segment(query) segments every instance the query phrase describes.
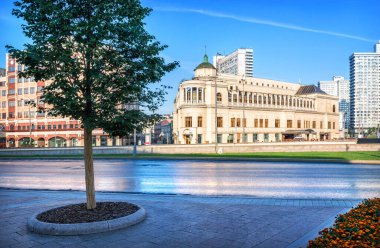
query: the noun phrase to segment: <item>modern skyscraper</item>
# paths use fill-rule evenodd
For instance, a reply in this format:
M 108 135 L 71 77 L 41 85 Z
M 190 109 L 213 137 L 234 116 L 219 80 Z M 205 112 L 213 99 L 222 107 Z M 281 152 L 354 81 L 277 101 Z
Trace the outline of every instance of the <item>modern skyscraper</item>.
M 348 129 L 350 124 L 350 92 L 349 90 L 350 84 L 349 80 L 345 80 L 344 77 L 340 76 L 333 76 L 332 80 L 330 81 L 322 81 L 318 82 L 318 87 L 325 92 L 330 95 L 338 96 L 339 98 L 339 110 L 340 114 L 339 123 L 339 128 L 342 129 Z
M 240 48 L 231 53 L 227 55 L 222 55 L 218 53 L 217 55 L 213 57 L 213 65 L 217 68 L 220 73 L 228 74 L 237 75 L 249 77 L 253 77 L 253 49 L 247 48 Z
M 361 133 L 366 129 L 380 126 L 380 40 L 375 46 L 374 52 L 360 53 L 354 53 L 349 57 L 350 65 L 350 122 L 351 128 L 355 129 L 356 133 Z

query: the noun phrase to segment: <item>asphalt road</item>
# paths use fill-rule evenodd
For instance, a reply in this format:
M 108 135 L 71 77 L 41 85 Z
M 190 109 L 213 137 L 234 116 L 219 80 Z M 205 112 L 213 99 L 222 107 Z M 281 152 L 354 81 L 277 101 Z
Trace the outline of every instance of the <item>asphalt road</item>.
M 245 195 L 257 197 L 266 197 L 297 199 L 360 199 L 372 197 L 380 197 L 380 165 L 324 163 L 268 162 L 199 161 L 164 160 L 96 159 L 95 164 L 95 179 L 97 191 L 105 191 L 176 194 L 211 195 Z M 66 190 L 85 190 L 83 160 L 20 160 L 0 160 L 0 187 L 7 188 Z

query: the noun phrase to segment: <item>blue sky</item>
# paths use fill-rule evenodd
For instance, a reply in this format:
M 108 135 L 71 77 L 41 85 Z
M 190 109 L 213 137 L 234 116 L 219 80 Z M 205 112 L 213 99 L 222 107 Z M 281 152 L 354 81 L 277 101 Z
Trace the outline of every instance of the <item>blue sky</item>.
M 172 0 L 142 0 L 143 5 L 153 8 L 152 14 L 146 19 L 147 29 L 161 42 L 170 46 L 162 55 L 167 60 L 178 60 L 182 66 L 164 77 L 162 82 L 173 87 L 168 93 L 167 101 L 161 108 L 160 113 L 170 113 L 173 109 L 173 101 L 177 92 L 179 82 L 183 79 L 190 79 L 193 75 L 193 70 L 202 60 L 205 44 L 210 58 L 218 52 L 227 53 L 241 47 L 254 48 L 254 76 L 307 84 L 315 84 L 321 80 L 329 80 L 334 74 L 349 78 L 349 68 L 348 57 L 354 52 L 364 52 L 373 51 L 373 45 L 380 37 L 380 1 L 376 0 L 308 0 L 268 0 L 264 1 L 242 0 L 231 1 L 227 0 L 188 0 L 184 1 Z M 12 1 L 0 1 L 0 68 L 5 66 L 5 44 L 11 44 L 21 49 L 23 43 L 27 42 L 21 31 L 21 22 L 11 15 Z

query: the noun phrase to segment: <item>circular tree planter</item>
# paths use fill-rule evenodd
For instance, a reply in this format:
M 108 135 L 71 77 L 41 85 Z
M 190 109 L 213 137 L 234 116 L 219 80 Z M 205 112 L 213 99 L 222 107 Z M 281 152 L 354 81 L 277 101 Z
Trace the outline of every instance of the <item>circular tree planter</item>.
M 100 210 L 97 214 L 100 215 L 100 221 L 93 221 L 97 218 L 88 218 L 91 220 L 83 220 L 83 215 L 92 214 L 91 210 L 83 210 L 85 204 L 74 204 L 47 210 L 33 214 L 31 218 L 28 219 L 27 223 L 27 227 L 29 231 L 41 234 L 54 235 L 78 235 L 96 233 L 112 231 L 134 225 L 144 220 L 146 216 L 146 212 L 145 209 L 138 205 L 124 202 L 99 202 L 98 205 L 107 207 L 107 204 L 113 204 L 112 207 L 116 204 L 129 204 L 133 209 L 124 214 L 117 211 L 117 207 L 113 212 L 108 210 L 103 216 Z M 78 217 L 76 221 L 74 215 L 67 216 L 68 212 L 72 214 L 74 212 Z M 78 210 L 81 206 L 82 210 Z

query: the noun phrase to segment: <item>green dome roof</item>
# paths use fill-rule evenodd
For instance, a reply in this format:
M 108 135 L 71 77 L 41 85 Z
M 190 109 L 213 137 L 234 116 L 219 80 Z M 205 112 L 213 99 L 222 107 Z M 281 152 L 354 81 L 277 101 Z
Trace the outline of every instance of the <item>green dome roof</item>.
M 195 70 L 199 69 L 208 68 L 212 69 L 216 69 L 212 64 L 208 62 L 208 57 L 205 53 L 204 57 L 203 62 L 196 67 Z

